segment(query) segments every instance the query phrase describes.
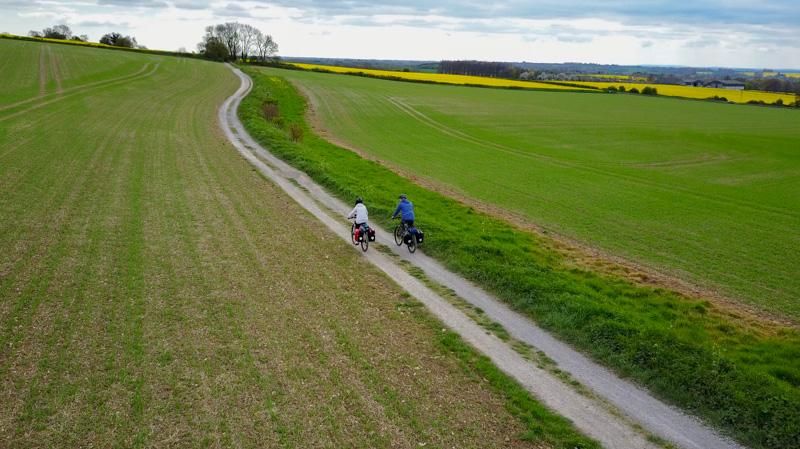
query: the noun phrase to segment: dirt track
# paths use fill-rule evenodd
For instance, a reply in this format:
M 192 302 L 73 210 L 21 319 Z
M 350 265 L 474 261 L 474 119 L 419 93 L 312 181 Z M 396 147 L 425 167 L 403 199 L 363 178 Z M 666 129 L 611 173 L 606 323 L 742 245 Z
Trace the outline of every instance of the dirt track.
M 378 243 L 384 243 L 403 259 L 422 269 L 428 278 L 453 290 L 463 299 L 482 309 L 493 320 L 501 324 L 514 338 L 542 351 L 557 363 L 558 367 L 616 408 L 624 417 L 611 412 L 608 406 L 579 393 L 556 376 L 527 360 L 504 342 L 489 334 L 469 317 L 408 273 L 391 258 L 376 251 L 367 252 L 364 257 L 386 274 L 422 303 L 446 325 L 487 356 L 502 370 L 513 377 L 552 409 L 573 421 L 576 427 L 609 448 L 657 448 L 631 422 L 638 424 L 651 433 L 679 447 L 690 449 L 717 449 L 742 447 L 705 426 L 697 420 L 658 400 L 642 389 L 620 378 L 554 338 L 526 318 L 518 314 L 478 287 L 447 270 L 437 262 L 421 253 L 410 255 L 402 248 L 398 249 L 390 239 L 391 233 L 379 229 Z M 235 94 L 226 100 L 219 110 L 220 125 L 228 138 L 244 158 L 250 162 L 266 177 L 274 182 L 333 232 L 349 242 L 349 225 L 343 218 L 350 208 L 330 195 L 303 173 L 289 166 L 269 153 L 248 135 L 236 114 L 239 103 L 250 90 L 251 80 L 238 70 L 232 69 L 240 77 L 242 84 Z M 322 204 L 335 210 L 326 209 Z

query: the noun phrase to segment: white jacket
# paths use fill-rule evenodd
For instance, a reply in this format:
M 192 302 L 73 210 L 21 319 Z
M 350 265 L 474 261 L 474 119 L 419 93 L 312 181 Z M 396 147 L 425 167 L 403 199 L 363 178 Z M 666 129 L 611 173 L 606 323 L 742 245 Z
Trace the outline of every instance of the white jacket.
M 353 209 L 348 216 L 348 218 L 355 218 L 355 222 L 358 224 L 362 224 L 368 222 L 368 213 L 367 209 L 365 205 L 359 202 Z

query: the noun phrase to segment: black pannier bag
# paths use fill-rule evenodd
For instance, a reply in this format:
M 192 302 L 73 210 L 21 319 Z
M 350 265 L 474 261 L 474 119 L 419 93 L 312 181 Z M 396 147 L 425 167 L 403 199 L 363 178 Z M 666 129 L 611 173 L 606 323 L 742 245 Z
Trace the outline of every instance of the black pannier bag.
M 422 230 L 418 228 L 417 229 L 417 242 L 419 243 L 423 243 L 424 238 L 424 234 Z
M 370 242 L 374 242 L 376 239 L 376 234 L 374 229 L 370 228 L 369 227 L 368 233 L 368 237 Z

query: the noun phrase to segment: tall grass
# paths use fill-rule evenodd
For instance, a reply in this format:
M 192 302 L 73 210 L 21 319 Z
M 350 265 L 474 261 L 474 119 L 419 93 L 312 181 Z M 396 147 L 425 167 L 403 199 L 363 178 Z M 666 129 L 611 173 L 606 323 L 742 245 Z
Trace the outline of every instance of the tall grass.
M 518 310 L 620 374 L 640 382 L 661 397 L 709 420 L 742 442 L 757 448 L 800 448 L 800 334 L 796 329 L 778 329 L 737 323 L 705 301 L 693 300 L 668 291 L 637 286 L 628 282 L 566 266 L 561 257 L 535 236 L 518 230 L 504 222 L 479 213 L 451 199 L 422 188 L 379 165 L 315 136 L 304 120 L 306 103 L 293 87 L 282 78 L 269 76 L 256 69 L 244 68 L 255 79 L 252 93 L 242 102 L 239 114 L 250 134 L 290 164 L 302 170 L 345 201 L 361 195 L 371 209 L 373 221 L 387 225 L 398 193 L 405 192 L 416 205 L 418 222 L 428 237 L 424 250 L 452 270 L 481 285 Z M 265 101 L 278 103 L 285 123 L 278 125 L 264 120 L 261 108 Z M 302 142 L 293 142 L 285 128 L 295 124 L 306 130 Z

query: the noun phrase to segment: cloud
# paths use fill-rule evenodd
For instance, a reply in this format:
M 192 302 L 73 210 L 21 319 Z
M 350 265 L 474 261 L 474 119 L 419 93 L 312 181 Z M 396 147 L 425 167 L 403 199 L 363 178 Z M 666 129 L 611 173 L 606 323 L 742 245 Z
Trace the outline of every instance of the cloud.
M 594 38 L 590 35 L 557 35 L 556 38 L 559 41 L 569 43 L 587 43 L 592 42 Z
M 210 7 L 210 3 L 205 1 L 183 0 L 175 0 L 170 3 L 175 7 L 179 9 L 196 10 L 205 10 Z
M 594 0 L 493 0 L 270 0 L 0 0 L 0 28 L 19 33 L 58 23 L 66 23 L 74 27 L 124 29 L 148 40 L 152 47 L 174 48 L 191 45 L 188 36 L 201 33 L 204 25 L 236 20 L 268 29 L 285 41 L 295 43 L 290 51 L 334 55 L 382 54 L 393 51 L 408 56 L 449 57 L 455 54 L 476 58 L 563 60 L 600 60 L 634 62 L 647 53 L 648 63 L 767 65 L 779 63 L 800 67 L 800 11 L 795 0 L 708 0 L 676 3 L 672 0 L 608 0 L 599 4 Z M 410 50 L 398 52 L 393 44 L 417 36 L 421 43 L 418 49 L 410 45 L 396 47 Z M 170 31 L 175 25 L 183 29 L 181 33 Z M 759 56 L 770 51 L 774 56 Z M 318 38 L 324 32 L 330 37 Z
M 593 0 L 545 0 L 534 2 L 526 0 L 514 0 L 487 2 L 480 1 L 442 0 L 436 1 L 414 0 L 261 0 L 267 3 L 303 11 L 307 14 L 323 18 L 342 16 L 417 15 L 442 16 L 465 19 L 489 19 L 504 18 L 527 19 L 546 19 L 599 17 L 610 18 L 629 24 L 644 22 L 653 23 L 717 23 L 790 24 L 794 26 L 800 22 L 800 11 L 795 0 L 774 0 L 758 2 L 721 0 L 707 0 L 700 2 L 677 2 L 670 0 L 639 1 L 635 0 L 615 0 L 599 4 Z
M 0 0 L 0 9 L 15 9 L 24 8 L 36 5 L 36 2 L 32 1 L 16 0 Z
M 115 22 L 109 21 L 89 20 L 86 20 L 75 23 L 75 26 L 84 27 L 91 27 L 114 28 L 127 28 L 131 25 L 127 22 Z
M 684 44 L 684 47 L 689 48 L 703 48 L 717 46 L 721 45 L 719 40 L 706 37 L 701 38 L 689 41 Z
M 132 8 L 165 8 L 169 6 L 165 1 L 159 0 L 98 0 L 96 4 L 103 6 L 134 7 Z
M 248 18 L 252 18 L 253 16 L 251 13 L 252 8 L 248 8 L 236 3 L 228 3 L 222 7 L 214 9 L 213 12 L 215 16 L 226 17 Z

